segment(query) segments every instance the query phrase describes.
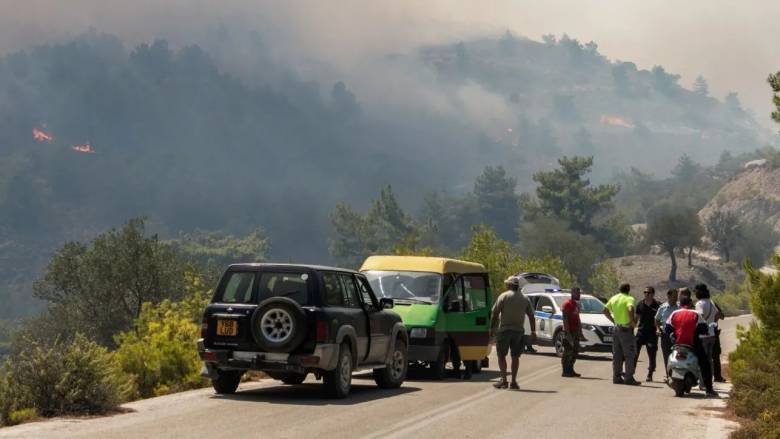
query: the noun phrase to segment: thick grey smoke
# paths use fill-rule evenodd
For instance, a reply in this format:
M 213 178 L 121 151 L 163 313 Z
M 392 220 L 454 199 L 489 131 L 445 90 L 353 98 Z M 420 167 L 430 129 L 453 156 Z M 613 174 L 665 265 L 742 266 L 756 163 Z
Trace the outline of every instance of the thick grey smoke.
M 304 75 L 347 77 L 350 73 L 365 72 L 367 60 L 391 52 L 402 52 L 423 44 L 465 39 L 478 34 L 496 35 L 508 28 L 516 34 L 537 38 L 543 34 L 569 34 L 583 41 L 595 40 L 609 58 L 633 61 L 642 69 L 661 63 L 669 71 L 683 74 L 682 83 L 688 86 L 699 73 L 708 78 L 713 95 L 722 97 L 729 91 L 737 91 L 747 107 L 754 110 L 759 121 L 768 125 L 769 91 L 765 81 L 767 74 L 779 68 L 780 48 L 776 43 L 776 17 L 780 16 L 780 2 L 714 2 L 702 0 L 672 3 L 599 0 L 587 2 L 541 2 L 530 0 L 498 0 L 487 5 L 477 2 L 433 0 L 423 2 L 408 0 L 388 2 L 369 2 L 350 0 L 337 2 L 289 1 L 136 0 L 131 2 L 112 0 L 1 0 L 0 5 L 0 53 L 76 35 L 90 28 L 119 35 L 130 44 L 163 37 L 177 43 L 203 42 L 216 31 L 242 30 L 256 33 L 276 55 Z M 248 41 L 240 38 L 233 49 L 244 57 L 236 59 L 237 68 L 252 66 L 252 47 L 240 47 Z

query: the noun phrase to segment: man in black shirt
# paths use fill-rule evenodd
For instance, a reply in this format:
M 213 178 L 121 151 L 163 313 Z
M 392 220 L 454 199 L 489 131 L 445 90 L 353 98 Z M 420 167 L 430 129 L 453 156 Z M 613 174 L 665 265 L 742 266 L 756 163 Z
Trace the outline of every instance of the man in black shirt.
M 655 318 L 658 309 L 661 304 L 654 299 L 655 291 L 653 287 L 649 286 L 644 289 L 644 300 L 638 303 L 635 309 L 636 319 L 638 326 L 636 337 L 637 343 L 637 359 L 638 361 L 642 345 L 646 346 L 648 357 L 648 369 L 647 382 L 652 382 L 653 374 L 656 367 L 656 358 L 658 347 L 658 338 L 656 333 Z

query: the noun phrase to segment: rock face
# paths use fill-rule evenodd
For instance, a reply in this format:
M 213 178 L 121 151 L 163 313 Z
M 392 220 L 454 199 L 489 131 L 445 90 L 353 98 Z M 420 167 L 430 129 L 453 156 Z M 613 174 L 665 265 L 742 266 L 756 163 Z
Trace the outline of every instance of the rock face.
M 750 167 L 722 187 L 718 193 L 698 214 L 704 223 L 716 210 L 735 212 L 743 222 L 764 221 L 773 226 L 776 231 L 780 232 L 780 168 L 772 169 L 765 164 L 760 166 Z

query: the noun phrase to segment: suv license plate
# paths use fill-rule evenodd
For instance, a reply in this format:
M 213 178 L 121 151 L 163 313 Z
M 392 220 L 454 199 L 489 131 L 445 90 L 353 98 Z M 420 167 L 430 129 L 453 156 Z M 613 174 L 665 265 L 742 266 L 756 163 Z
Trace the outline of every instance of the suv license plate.
M 604 342 L 608 342 L 609 343 L 613 342 L 613 337 L 611 336 L 604 336 L 603 338 Z
M 219 336 L 236 336 L 238 331 L 237 320 L 223 320 L 219 319 L 221 320 L 217 320 L 217 327 L 216 334 Z

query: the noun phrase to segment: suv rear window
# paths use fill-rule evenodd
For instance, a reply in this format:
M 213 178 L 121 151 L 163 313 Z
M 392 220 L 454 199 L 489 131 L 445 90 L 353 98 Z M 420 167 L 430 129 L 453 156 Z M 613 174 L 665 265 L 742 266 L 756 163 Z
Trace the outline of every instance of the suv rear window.
M 309 305 L 308 284 L 309 274 L 305 272 L 261 272 L 258 287 L 258 303 L 272 297 L 286 297 L 291 299 L 302 305 Z
M 231 272 L 220 297 L 218 301 L 225 303 L 249 303 L 251 300 L 253 287 L 255 276 L 255 272 Z

